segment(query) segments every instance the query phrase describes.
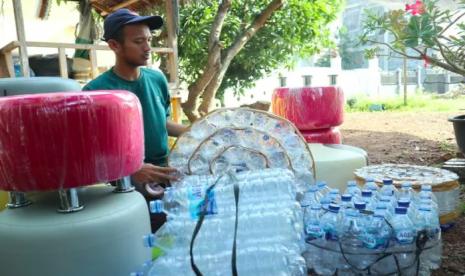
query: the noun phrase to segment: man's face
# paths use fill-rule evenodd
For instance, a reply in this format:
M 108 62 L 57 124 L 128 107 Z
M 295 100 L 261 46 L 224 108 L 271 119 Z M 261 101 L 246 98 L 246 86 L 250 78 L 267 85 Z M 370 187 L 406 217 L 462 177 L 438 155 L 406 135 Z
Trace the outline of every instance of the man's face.
M 119 58 L 121 58 L 127 63 L 134 66 L 140 66 L 147 65 L 148 60 L 150 59 L 150 55 L 151 49 L 150 44 L 152 37 L 150 30 L 148 26 L 144 24 L 132 24 L 124 26 L 123 33 L 124 40 L 120 45 L 120 49 L 118 53 Z

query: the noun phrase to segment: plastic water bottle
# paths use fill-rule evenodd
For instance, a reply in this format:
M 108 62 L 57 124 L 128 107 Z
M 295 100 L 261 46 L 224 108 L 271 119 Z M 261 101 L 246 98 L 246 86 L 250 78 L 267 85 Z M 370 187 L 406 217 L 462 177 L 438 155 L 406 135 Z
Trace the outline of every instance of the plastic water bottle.
M 366 210 L 369 211 L 374 211 L 376 207 L 376 201 L 374 197 L 373 198 L 373 193 L 371 190 L 363 189 L 362 192 L 361 200 L 366 203 Z
M 414 222 L 416 218 L 416 208 L 412 206 L 410 206 L 411 204 L 410 200 L 407 199 L 409 198 L 400 198 L 397 202 L 397 207 L 401 207 L 407 209 L 407 213 L 411 221 Z
M 391 179 L 383 179 L 383 185 L 380 190 L 380 194 L 384 196 L 385 195 L 397 196 L 397 189 L 393 184 L 393 180 Z
M 354 207 L 352 201 L 352 195 L 350 194 L 343 194 L 341 197 L 341 201 L 340 205 L 341 209 L 341 213 L 344 214 L 347 209 L 352 208 Z
M 438 202 L 436 197 L 432 190 L 432 186 L 430 185 L 422 185 L 421 188 L 420 192 L 417 194 L 417 198 L 419 199 L 423 197 L 429 197 L 431 198 L 433 202 L 437 204 Z
M 330 198 L 332 203 L 338 203 L 340 202 L 340 198 L 339 189 L 335 188 L 331 189 L 330 188 L 329 197 Z
M 372 191 L 373 196 L 376 198 L 379 190 L 379 186 L 376 184 L 374 180 L 370 179 L 366 179 L 366 181 L 363 187 L 363 189 L 364 189 Z
M 399 192 L 398 197 L 400 199 L 406 199 L 412 202 L 414 199 L 416 193 L 415 192 L 412 188 L 412 184 L 409 182 L 405 182 L 401 184 L 401 188 Z
M 305 237 L 307 242 L 306 246 L 306 250 L 304 253 L 304 257 L 306 261 L 308 270 L 309 269 L 313 268 L 316 263 L 320 262 L 321 256 L 320 251 L 322 250 L 317 246 L 323 246 L 324 244 L 325 234 L 320 224 L 321 206 L 320 204 L 314 204 L 305 209 L 304 216 L 305 233 Z M 312 244 L 308 244 L 309 241 Z
M 346 194 L 350 194 L 352 195 L 354 199 L 359 198 L 361 195 L 361 191 L 356 182 L 357 181 L 351 180 L 347 182 L 347 187 L 345 191 Z
M 330 250 L 323 250 L 320 254 L 322 258 L 320 262 L 314 264 L 314 269 L 317 274 L 324 275 L 333 275 L 338 267 L 340 261 L 339 246 L 338 242 L 339 238 L 338 234 L 339 230 L 340 218 L 339 212 L 340 208 L 339 205 L 333 203 L 329 205 L 329 212 L 325 213 L 321 218 L 321 226 L 325 234 L 325 238 L 324 247 Z
M 332 201 L 330 196 L 328 192 L 323 198 L 321 198 L 320 202 L 322 209 L 322 215 L 324 212 L 325 214 L 328 209 L 329 211 L 329 205 L 330 205 Z
M 309 189 L 305 192 L 302 200 L 301 201 L 301 205 L 304 206 L 311 206 L 319 203 L 318 187 L 315 185 L 311 185 Z
M 438 217 L 433 214 L 431 207 L 427 205 L 423 205 L 419 207 L 416 219 L 416 226 L 418 232 L 422 231 L 426 231 L 427 236 L 428 240 L 425 245 L 425 248 L 420 257 L 420 261 L 423 268 L 427 271 L 431 269 L 436 269 L 440 267 L 441 261 L 442 250 L 441 237 L 441 230 Z
M 381 196 L 378 202 L 378 203 L 383 205 L 386 207 L 387 217 L 392 218 L 395 212 L 395 206 L 393 206 L 393 201 L 392 203 L 391 197 L 387 196 Z
M 385 217 L 385 209 L 379 208 L 381 209 L 376 209 L 374 214 L 371 220 L 367 223 L 366 230 L 364 233 L 364 245 L 371 253 L 378 252 L 383 252 L 389 248 L 390 243 L 390 239 L 392 235 L 392 231 L 391 227 L 387 224 L 387 220 Z M 381 275 L 390 273 L 393 270 L 392 267 L 395 263 L 393 258 L 386 258 L 376 261 L 379 256 L 374 254 L 368 257 L 373 263 L 371 267 L 371 270 L 374 275 Z
M 399 265 L 403 275 L 415 275 L 416 268 L 415 261 L 415 255 L 413 251 L 415 249 L 415 245 L 416 229 L 413 223 L 409 218 L 407 214 L 407 209 L 400 207 L 396 207 L 395 214 L 391 220 L 391 224 L 393 229 L 394 245 L 394 250 L 399 253 L 395 254 L 398 260 Z
M 326 181 L 317 181 L 316 184 L 318 186 L 319 194 L 321 195 L 320 198 L 320 199 L 328 193 L 329 193 L 330 189 L 328 186 Z
M 389 206 L 382 202 L 379 202 L 376 204 L 375 213 L 382 214 L 383 217 L 389 222 L 391 221 L 392 217 L 393 214 L 390 211 L 388 207 L 390 207 Z

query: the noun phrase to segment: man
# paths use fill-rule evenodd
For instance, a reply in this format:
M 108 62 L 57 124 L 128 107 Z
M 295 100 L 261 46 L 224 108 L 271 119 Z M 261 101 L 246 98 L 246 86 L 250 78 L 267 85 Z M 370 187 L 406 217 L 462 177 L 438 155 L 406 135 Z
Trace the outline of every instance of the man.
M 104 22 L 104 39 L 116 55 L 116 63 L 112 68 L 87 84 L 82 90 L 127 90 L 133 92 L 139 99 L 141 103 L 144 123 L 145 153 L 145 159 L 142 168 L 131 176 L 132 181 L 138 190 L 149 200 L 160 196 L 163 191 L 159 184 L 167 184 L 172 180 L 176 180 L 174 168 L 167 167 L 168 143 L 168 135 L 177 137 L 188 128 L 187 127 L 173 122 L 168 119 L 170 112 L 170 98 L 166 79 L 162 72 L 142 67 L 146 65 L 151 56 L 151 49 L 150 44 L 152 36 L 151 31 L 160 28 L 164 24 L 160 16 L 141 16 L 127 9 L 120 9 L 107 16 Z M 158 224 L 154 227 L 152 218 L 152 227 L 157 228 Z

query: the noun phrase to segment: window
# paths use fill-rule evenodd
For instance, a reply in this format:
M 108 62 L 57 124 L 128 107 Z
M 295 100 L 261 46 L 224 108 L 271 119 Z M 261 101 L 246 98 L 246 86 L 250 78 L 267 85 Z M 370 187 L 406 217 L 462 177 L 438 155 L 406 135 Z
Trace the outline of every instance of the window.
M 280 87 L 285 87 L 286 85 L 287 78 L 282 76 L 279 77 Z
M 337 75 L 329 75 L 330 81 L 330 85 L 336 85 L 337 83 Z
M 312 76 L 310 75 L 305 75 L 301 76 L 303 77 L 303 82 L 304 86 L 311 86 L 311 84 Z

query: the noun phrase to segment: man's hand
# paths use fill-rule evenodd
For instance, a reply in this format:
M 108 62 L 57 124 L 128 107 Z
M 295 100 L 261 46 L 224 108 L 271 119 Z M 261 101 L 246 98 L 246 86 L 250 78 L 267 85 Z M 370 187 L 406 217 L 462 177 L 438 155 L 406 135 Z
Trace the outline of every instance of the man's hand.
M 133 181 L 140 184 L 153 183 L 160 183 L 169 184 L 169 181 L 175 181 L 179 178 L 174 174 L 178 171 L 174 168 L 170 167 L 161 167 L 148 163 L 144 163 L 141 169 L 135 173 L 131 176 Z

